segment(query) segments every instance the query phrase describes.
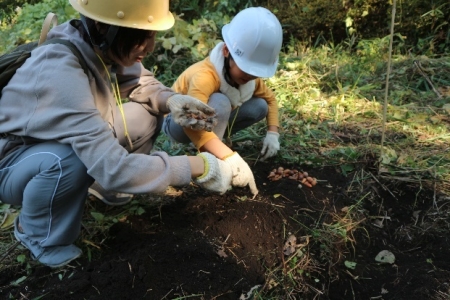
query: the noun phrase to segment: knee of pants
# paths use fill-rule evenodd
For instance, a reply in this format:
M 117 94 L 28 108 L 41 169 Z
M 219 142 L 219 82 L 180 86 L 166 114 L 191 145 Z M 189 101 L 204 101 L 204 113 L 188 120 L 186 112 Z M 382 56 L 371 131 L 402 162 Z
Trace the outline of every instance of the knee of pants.
M 268 105 L 267 103 L 264 99 L 260 98 L 252 98 L 252 99 L 248 101 L 248 108 L 250 109 L 245 109 L 245 114 L 249 119 L 253 119 L 256 123 L 257 122 L 263 119 L 267 116 L 268 112 Z M 244 106 L 240 109 L 243 110 Z
M 268 113 L 268 106 L 267 102 L 263 99 L 259 98 L 252 98 L 244 103 L 240 108 L 233 111 L 230 117 L 230 122 L 233 126 L 230 133 L 227 128 L 226 134 L 234 134 L 239 131 L 244 129 L 258 122 L 266 117 Z
M 163 116 L 152 114 L 140 103 L 130 101 L 123 105 L 125 120 L 124 122 L 120 113 L 117 113 L 119 117 L 114 121 L 114 128 L 116 136 L 120 144 L 125 147 L 129 151 L 140 153 L 149 148 L 151 149 L 151 146 L 156 139 L 161 129 L 163 120 Z M 133 149 L 130 149 L 128 140 L 125 135 L 125 123 L 126 123 L 127 132 L 133 145 Z
M 228 97 L 221 93 L 213 93 L 210 97 L 208 103 L 209 106 L 215 109 L 216 116 L 219 124 L 222 123 L 227 123 L 231 113 L 231 103 Z
M 152 139 L 156 140 L 156 136 L 160 133 L 162 126 L 164 118 L 163 116 L 149 114 L 147 118 L 136 120 L 135 124 L 129 129 L 131 138 L 133 142 L 133 144 L 138 143 L 136 144 L 142 143 L 143 140 L 147 140 Z
M 183 129 L 183 127 L 176 123 L 172 118 L 171 114 L 170 114 L 165 117 L 162 128 L 162 130 L 167 137 L 169 137 L 171 141 L 184 144 L 188 144 L 190 141 L 189 137 L 186 134 Z
M 133 153 L 140 153 L 149 154 L 152 149 L 155 142 L 161 131 L 163 122 L 164 122 L 164 117 L 159 115 L 152 115 L 152 117 L 147 119 L 139 130 L 134 132 L 133 145 Z
M 62 168 L 64 173 L 63 180 L 68 182 L 72 186 L 71 190 L 79 192 L 84 189 L 87 191 L 87 189 L 95 180 L 87 173 L 87 169 L 85 165 L 81 161 L 76 154 L 72 151 L 70 156 L 64 159 L 61 163 Z
M 88 182 L 93 180 L 87 173 L 87 169 L 70 146 L 54 142 L 46 142 L 38 144 L 20 147 L 8 157 L 8 163 L 2 172 L 2 184 L 0 190 L 1 199 L 7 203 L 16 205 L 20 205 L 27 196 L 34 195 L 43 197 L 48 195 L 43 195 L 48 189 L 53 195 L 52 188 L 55 189 L 62 184 L 67 186 L 66 188 L 68 193 L 75 192 L 80 193 L 80 188 L 84 187 L 87 193 Z
M 135 130 L 131 137 L 133 145 L 133 149 L 129 149 L 129 145 L 124 147 L 130 152 L 137 153 L 149 154 L 153 148 L 155 142 L 161 131 L 164 120 L 164 116 L 154 115 L 150 118 L 146 118 L 144 123 L 139 130 Z
M 94 180 L 87 172 L 87 168 L 71 148 L 67 145 L 60 145 L 68 148 L 65 154 L 54 158 L 47 156 L 47 158 L 43 160 L 40 166 L 41 170 L 39 174 L 37 174 L 27 183 L 23 193 L 24 199 L 27 198 L 31 199 L 35 197 L 35 195 L 44 196 L 43 199 L 48 198 L 53 198 L 57 201 L 65 201 L 66 198 L 71 198 L 75 195 L 82 194 L 87 194 L 87 190 Z

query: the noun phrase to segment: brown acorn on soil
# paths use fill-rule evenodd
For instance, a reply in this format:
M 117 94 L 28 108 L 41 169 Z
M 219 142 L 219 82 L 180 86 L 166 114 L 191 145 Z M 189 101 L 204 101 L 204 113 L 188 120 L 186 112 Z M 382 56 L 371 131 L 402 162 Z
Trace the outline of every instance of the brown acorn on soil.
M 312 184 L 306 180 L 303 182 L 301 183 L 306 186 L 311 188 L 312 186 Z
M 294 174 L 288 177 L 289 179 L 298 180 L 298 173 L 294 173 Z
M 289 176 L 293 175 L 293 171 L 289 169 L 285 169 L 283 172 L 283 176 L 285 177 L 289 177 Z
M 282 175 L 278 174 L 272 179 L 275 181 L 277 181 L 281 179 L 282 177 Z

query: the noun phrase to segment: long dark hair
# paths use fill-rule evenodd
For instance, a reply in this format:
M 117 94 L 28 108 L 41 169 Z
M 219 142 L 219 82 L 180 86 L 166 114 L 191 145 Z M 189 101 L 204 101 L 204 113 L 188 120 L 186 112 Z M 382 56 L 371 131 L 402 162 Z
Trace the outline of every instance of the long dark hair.
M 133 28 L 121 27 L 119 26 L 116 34 L 109 48 L 114 55 L 118 57 L 127 57 L 131 51 L 135 47 L 143 44 L 148 37 L 150 32 L 149 30 L 137 29 Z M 106 34 L 101 32 L 107 32 L 111 25 L 99 22 L 97 23 L 99 28 L 98 30 L 96 24 L 97 22 L 85 16 L 86 23 L 89 33 L 85 31 L 83 26 L 78 26 L 82 33 L 83 38 L 86 42 L 97 45 L 102 45 L 106 38 Z

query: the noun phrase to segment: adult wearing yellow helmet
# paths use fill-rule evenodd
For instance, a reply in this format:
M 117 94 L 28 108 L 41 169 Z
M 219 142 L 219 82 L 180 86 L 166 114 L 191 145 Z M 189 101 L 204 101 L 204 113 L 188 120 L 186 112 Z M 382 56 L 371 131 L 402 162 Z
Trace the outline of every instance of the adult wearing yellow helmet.
M 49 33 L 48 38 L 68 39 L 80 52 L 88 68 L 86 75 L 78 59 L 69 48 L 61 44 L 50 44 L 38 47 L 2 91 L 0 118 L 0 198 L 3 202 L 22 207 L 14 229 L 15 237 L 30 250 L 33 258 L 50 267 L 63 266 L 81 255 L 81 250 L 74 244 L 80 232 L 82 214 L 88 190 L 108 204 L 116 205 L 128 202 L 132 194 L 164 192 L 169 185 L 180 186 L 189 184 L 192 179 L 202 187 L 214 192 L 224 193 L 231 185 L 232 167 L 205 152 L 195 156 L 170 156 L 163 152 L 150 153 L 166 113 L 174 115 L 177 123 L 195 130 L 211 130 L 215 122 L 214 110 L 195 98 L 178 94 L 161 84 L 141 63 L 142 59 L 154 49 L 155 31 L 169 29 L 174 22 L 167 0 L 70 0 L 71 5 L 81 14 L 81 20 L 73 20 L 55 27 Z M 199 121 L 189 117 L 193 113 L 204 117 Z M 128 98 L 130 102 L 122 103 L 121 98 Z

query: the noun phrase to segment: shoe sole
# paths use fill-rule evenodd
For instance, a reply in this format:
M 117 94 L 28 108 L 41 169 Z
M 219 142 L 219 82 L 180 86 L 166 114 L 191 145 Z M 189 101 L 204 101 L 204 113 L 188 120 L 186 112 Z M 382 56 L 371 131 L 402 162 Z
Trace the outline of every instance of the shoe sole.
M 47 266 L 54 269 L 57 268 L 62 267 L 67 265 L 74 260 L 81 256 L 82 252 L 79 253 L 79 254 L 72 258 L 62 263 L 57 265 L 53 265 L 45 264 Z
M 133 196 L 130 196 L 130 198 L 128 200 L 120 202 L 111 202 L 104 198 L 103 195 L 94 189 L 89 188 L 88 191 L 88 193 L 94 196 L 106 204 L 113 206 L 118 206 L 123 205 L 128 203 L 132 200 Z
M 53 264 L 55 265 L 47 264 L 43 263 L 39 261 L 39 260 L 32 252 L 28 247 L 19 237 L 17 232 L 16 231 L 16 227 L 14 230 L 14 236 L 18 242 L 20 242 L 21 245 L 30 251 L 30 256 L 33 260 L 38 261 L 42 264 L 51 268 L 57 268 L 62 267 L 68 264 L 72 261 L 76 259 L 81 256 L 82 252 L 80 250 L 80 253 L 72 258 L 59 264 Z

